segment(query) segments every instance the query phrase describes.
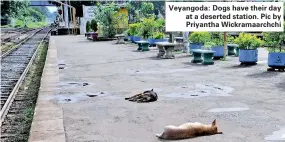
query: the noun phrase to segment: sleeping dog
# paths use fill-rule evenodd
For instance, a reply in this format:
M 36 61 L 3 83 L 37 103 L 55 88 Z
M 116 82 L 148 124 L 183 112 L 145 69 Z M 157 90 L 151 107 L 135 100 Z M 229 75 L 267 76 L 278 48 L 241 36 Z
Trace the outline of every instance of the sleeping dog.
M 128 100 L 133 102 L 142 103 L 153 102 L 157 100 L 158 98 L 157 93 L 153 91 L 153 88 L 152 90 L 148 90 L 143 92 L 144 93 L 140 93 L 128 98 L 125 98 L 125 100 Z
M 183 124 L 179 126 L 177 126 L 169 125 L 164 128 L 164 132 L 160 134 L 156 134 L 156 138 L 157 137 L 161 139 L 176 140 L 182 139 L 193 138 L 198 136 L 209 135 L 222 134 L 222 132 L 218 131 L 218 129 L 216 125 L 216 120 L 214 120 L 211 125 L 206 125 L 198 122 L 192 123 L 191 122 Z

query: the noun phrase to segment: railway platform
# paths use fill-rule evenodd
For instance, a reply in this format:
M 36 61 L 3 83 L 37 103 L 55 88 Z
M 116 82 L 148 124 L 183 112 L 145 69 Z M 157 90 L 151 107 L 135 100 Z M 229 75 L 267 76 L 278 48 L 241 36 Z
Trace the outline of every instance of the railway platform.
M 130 43 L 124 44 L 115 44 L 116 41 L 105 41 L 95 42 L 89 41 L 83 36 L 52 36 L 42 80 L 41 89 L 36 108 L 29 141 L 34 142 L 46 141 L 53 142 L 73 141 L 80 142 L 94 141 L 115 142 L 160 142 L 154 134 L 161 133 L 166 125 L 178 125 L 188 122 L 200 122 L 208 125 L 216 118 L 218 129 L 224 134 L 197 138 L 189 140 L 202 142 L 211 141 L 227 142 L 284 140 L 285 120 L 284 107 L 285 95 L 284 97 L 285 74 L 278 72 L 267 72 L 267 50 L 259 49 L 258 65 L 247 67 L 238 66 L 239 61 L 238 57 L 227 57 L 227 61 L 216 61 L 214 66 L 202 66 L 190 64 L 192 57 L 181 53 L 175 53 L 176 58 L 172 60 L 156 59 L 158 51 L 156 47 L 151 47 L 149 52 L 138 52 L 136 45 Z M 153 89 L 158 95 L 158 101 L 150 103 L 137 103 L 126 101 L 124 97 L 129 97 L 148 89 Z M 62 64 L 60 70 L 58 64 Z M 188 139 L 180 142 L 188 142 Z
M 50 40 L 47 56 L 44 69 L 42 76 L 40 89 L 36 106 L 34 113 L 33 123 L 32 124 L 30 133 L 29 142 L 65 142 L 65 135 L 63 123 L 63 111 L 60 105 L 56 104 L 50 100 L 42 99 L 47 97 L 51 97 L 56 94 L 56 85 L 59 81 L 59 77 L 57 61 L 57 51 L 54 39 L 51 36 Z

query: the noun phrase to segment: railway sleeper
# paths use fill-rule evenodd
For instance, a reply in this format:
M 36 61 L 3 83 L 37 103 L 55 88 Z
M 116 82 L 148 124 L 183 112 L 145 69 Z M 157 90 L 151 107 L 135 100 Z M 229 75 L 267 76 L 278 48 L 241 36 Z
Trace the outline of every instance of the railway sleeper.
M 3 72 L 9 72 L 22 73 L 24 70 L 24 68 L 18 68 L 20 69 L 15 68 L 17 69 L 4 69 L 0 71 Z
M 21 60 L 15 60 L 15 59 L 11 61 L 12 60 L 8 61 L 3 61 L 3 63 L 10 63 L 23 64 L 28 64 L 31 57 L 27 57 L 29 58 L 28 61 L 26 60 L 27 61 L 23 60 L 25 61 Z
M 1 78 L 7 79 L 12 78 L 16 76 L 18 78 L 20 78 L 21 74 L 16 74 L 12 75 L 10 74 L 11 75 L 5 74 L 1 74 Z

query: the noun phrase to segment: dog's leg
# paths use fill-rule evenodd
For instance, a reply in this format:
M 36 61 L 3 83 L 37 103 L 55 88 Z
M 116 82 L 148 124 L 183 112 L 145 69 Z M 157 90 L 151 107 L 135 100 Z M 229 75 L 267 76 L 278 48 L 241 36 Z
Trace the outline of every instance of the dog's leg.
M 147 96 L 145 99 L 146 102 L 151 102 L 152 101 L 152 97 L 151 96 Z
M 140 98 L 135 102 L 140 103 L 144 103 L 144 98 Z
M 157 137 L 161 139 L 163 139 L 162 135 L 163 137 L 163 133 L 159 134 L 155 134 L 156 136 Z

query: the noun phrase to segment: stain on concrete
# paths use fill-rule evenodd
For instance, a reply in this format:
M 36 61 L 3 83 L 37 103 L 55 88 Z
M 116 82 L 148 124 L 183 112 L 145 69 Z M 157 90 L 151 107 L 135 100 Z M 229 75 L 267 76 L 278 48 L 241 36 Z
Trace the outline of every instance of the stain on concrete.
M 277 131 L 274 131 L 271 135 L 267 135 L 265 138 L 265 140 L 270 141 L 285 141 L 285 128 L 283 128 Z
M 157 70 L 139 70 L 131 69 L 127 69 L 126 72 L 132 74 L 166 74 L 173 73 L 186 72 L 190 72 L 195 70 L 193 69 L 187 69 L 183 68 L 181 69 L 173 69 Z
M 105 97 L 107 97 L 107 99 L 114 99 L 113 95 L 111 95 L 110 93 L 103 91 L 105 92 L 101 91 L 98 91 L 100 92 L 91 93 L 93 92 L 88 92 L 73 94 L 60 94 L 52 96 L 42 97 L 41 99 L 45 100 L 49 100 L 53 101 L 57 103 L 74 103 L 82 100 L 86 100 L 90 98 Z
M 185 85 L 174 87 L 176 88 L 172 91 L 176 91 L 174 93 L 170 93 L 165 95 L 166 97 L 177 98 L 193 98 L 211 96 L 231 96 L 230 94 L 234 89 L 230 87 L 218 85 L 219 84 L 195 84 L 193 87 L 193 85 L 191 86 Z
M 238 107 L 234 108 L 214 108 L 207 111 L 210 112 L 229 112 L 240 111 L 244 111 L 250 109 L 248 108 L 243 108 Z
M 57 88 L 73 88 L 82 86 L 86 86 L 91 85 L 91 83 L 83 82 L 61 82 L 57 84 Z
M 220 85 L 216 84 L 196 84 L 195 87 L 196 88 L 208 90 L 210 90 L 216 93 L 220 93 L 219 97 L 220 96 L 222 95 L 223 97 L 224 95 L 228 96 L 228 94 L 232 92 L 234 89 L 230 87 Z
M 63 60 L 58 60 L 57 62 L 59 69 L 65 69 L 66 67 L 66 65 Z

